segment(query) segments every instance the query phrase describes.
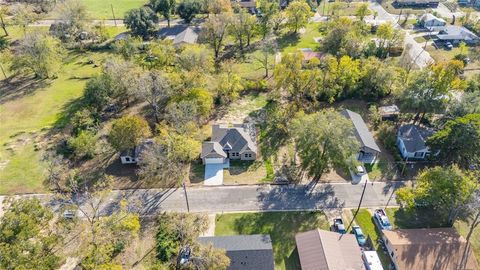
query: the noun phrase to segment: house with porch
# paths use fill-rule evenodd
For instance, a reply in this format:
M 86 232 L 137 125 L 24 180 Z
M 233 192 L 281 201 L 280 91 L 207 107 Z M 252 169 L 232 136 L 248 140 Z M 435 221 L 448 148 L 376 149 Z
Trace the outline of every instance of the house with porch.
M 363 163 L 372 164 L 376 161 L 378 155 L 381 151 L 379 147 L 376 143 L 366 124 L 363 119 L 359 114 L 346 109 L 341 112 L 343 116 L 351 120 L 355 129 L 355 135 L 360 144 L 360 148 L 357 156 L 357 160 Z
M 120 160 L 122 164 L 137 164 L 141 157 L 142 152 L 146 150 L 146 149 L 154 144 L 154 140 L 152 139 L 148 139 L 135 146 L 134 148 L 123 151 L 120 155 Z
M 204 184 L 209 185 L 219 185 L 223 183 L 223 169 L 228 168 L 230 160 L 252 161 L 257 159 L 257 150 L 255 126 L 251 124 L 237 124 L 230 126 L 223 124 L 217 124 L 212 126 L 212 133 L 211 140 L 203 143 L 202 146 L 201 158 L 205 167 L 205 180 Z
M 426 140 L 434 133 L 432 130 L 428 129 L 416 125 L 410 124 L 401 126 L 398 130 L 397 135 L 397 146 L 400 152 L 402 157 L 407 160 L 421 160 L 425 159 L 430 152 L 429 148 L 426 144 Z

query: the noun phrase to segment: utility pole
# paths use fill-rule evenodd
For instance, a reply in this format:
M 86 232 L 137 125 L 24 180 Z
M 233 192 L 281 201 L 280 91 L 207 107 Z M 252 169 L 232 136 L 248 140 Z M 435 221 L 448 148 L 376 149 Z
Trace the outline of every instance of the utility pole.
M 114 21 L 115 26 L 117 26 L 117 24 L 114 11 L 113 6 L 113 4 L 111 4 L 111 8 L 112 14 Z
M 186 187 L 185 180 L 182 185 L 184 190 L 186 200 L 187 210 L 189 213 L 190 211 L 188 197 Z
M 362 203 L 366 188 L 368 181 L 366 180 L 364 185 L 360 200 L 358 206 L 354 215 L 347 229 L 346 230 L 347 233 L 350 229 L 360 209 Z

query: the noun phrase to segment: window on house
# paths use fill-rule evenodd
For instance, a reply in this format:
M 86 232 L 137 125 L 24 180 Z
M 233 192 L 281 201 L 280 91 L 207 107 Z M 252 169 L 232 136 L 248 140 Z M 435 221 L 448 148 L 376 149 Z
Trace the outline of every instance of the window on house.
M 130 162 L 130 158 L 129 157 L 125 157 L 125 160 L 126 162 Z
M 394 252 L 392 250 L 391 255 L 391 257 L 394 257 Z
M 422 152 L 415 152 L 414 156 L 417 157 L 423 157 L 424 153 Z

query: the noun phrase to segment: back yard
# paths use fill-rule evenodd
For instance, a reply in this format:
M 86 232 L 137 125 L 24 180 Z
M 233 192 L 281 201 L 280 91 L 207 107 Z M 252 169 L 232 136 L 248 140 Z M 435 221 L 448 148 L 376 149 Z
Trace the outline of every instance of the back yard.
M 250 234 L 269 234 L 272 240 L 275 262 L 275 269 L 286 270 L 295 269 L 299 269 L 298 255 L 296 251 L 295 236 L 296 233 L 302 232 L 318 228 L 328 230 L 329 226 L 325 216 L 322 212 L 269 212 L 265 213 L 251 213 L 225 214 L 217 215 L 216 220 L 215 235 L 220 236 L 227 235 Z

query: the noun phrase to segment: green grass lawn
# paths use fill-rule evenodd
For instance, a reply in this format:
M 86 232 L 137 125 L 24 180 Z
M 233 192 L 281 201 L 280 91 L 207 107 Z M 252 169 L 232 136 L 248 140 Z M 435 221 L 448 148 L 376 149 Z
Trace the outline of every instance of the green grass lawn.
M 86 81 L 92 76 L 100 72 L 100 68 L 84 63 L 91 58 L 97 63 L 101 63 L 108 54 L 102 53 L 76 53 L 71 52 L 64 64 L 57 79 L 37 82 L 31 79 L 32 86 L 27 86 L 28 92 L 13 99 L 0 103 L 0 161 L 0 194 L 7 194 L 25 192 L 40 192 L 45 190 L 42 185 L 43 173 L 41 161 L 42 151 L 35 151 L 35 146 L 41 145 L 44 147 L 37 147 L 45 150 L 46 146 L 41 144 L 45 141 L 45 136 L 51 128 L 65 120 L 68 113 L 78 98 L 82 95 Z
M 83 0 L 83 1 L 87 7 L 90 16 L 94 19 L 113 19 L 112 10 L 112 5 L 115 15 L 116 19 L 120 19 L 124 17 L 124 15 L 128 10 L 140 7 L 149 2 L 145 0 Z
M 361 3 L 349 2 L 350 3 L 340 2 L 334 2 L 332 3 L 327 1 L 323 1 L 325 2 L 321 3 L 317 10 L 320 15 L 322 15 L 326 16 L 334 14 L 334 15 L 345 16 L 354 16 L 359 5 L 363 4 Z
M 272 240 L 275 262 L 275 269 L 299 269 L 298 255 L 295 249 L 295 234 L 317 228 L 328 230 L 329 226 L 325 216 L 322 212 L 270 212 L 266 213 L 246 213 L 217 215 L 216 220 L 215 235 L 219 236 L 245 234 L 269 234 Z
M 391 261 L 387 254 L 385 254 L 380 246 L 376 240 L 381 239 L 381 232 L 377 228 L 374 223 L 372 216 L 367 209 L 360 209 L 360 210 L 355 219 L 358 226 L 360 226 L 365 236 L 370 238 L 375 249 L 382 263 L 384 269 L 389 269 L 388 266 L 391 262 Z M 356 210 L 352 210 L 352 214 L 353 216 Z
M 393 1 L 389 0 L 385 0 L 387 1 L 382 1 L 381 5 L 383 6 L 385 10 L 389 13 L 398 15 L 399 14 L 404 14 L 402 15 L 409 14 L 420 15 L 424 13 L 428 9 L 422 8 L 413 8 L 415 9 L 409 8 L 397 8 L 392 5 Z
M 473 232 L 470 238 L 470 242 L 473 248 L 477 260 L 480 260 L 480 228 L 478 225 Z M 470 227 L 466 222 L 462 221 L 457 221 L 454 226 L 457 230 L 462 236 L 467 237 Z
M 320 28 L 320 23 L 309 23 L 305 29 L 305 33 L 301 34 L 294 35 L 290 34 L 287 34 L 279 38 L 278 41 L 279 49 L 284 53 L 290 53 L 295 51 L 301 48 L 310 48 L 314 50 L 318 50 L 319 43 L 314 40 L 314 38 L 321 37 L 322 35 L 319 30 Z
M 395 208 L 386 208 L 387 215 L 394 228 L 412 229 L 415 228 L 431 228 L 446 227 L 446 224 L 437 218 L 432 211 L 428 210 L 423 210 L 419 209 L 413 212 L 405 211 L 403 209 Z

